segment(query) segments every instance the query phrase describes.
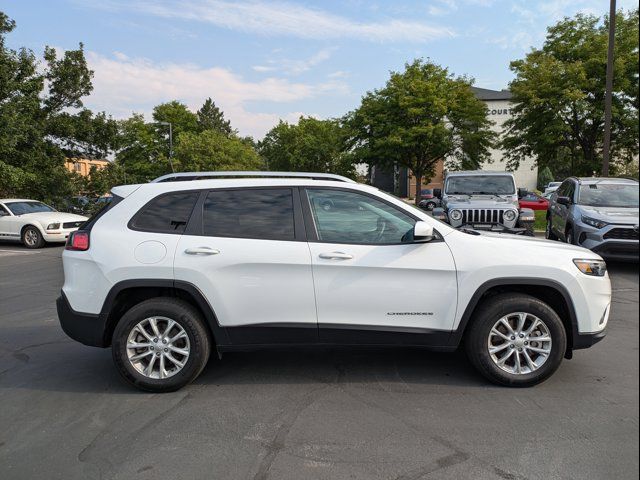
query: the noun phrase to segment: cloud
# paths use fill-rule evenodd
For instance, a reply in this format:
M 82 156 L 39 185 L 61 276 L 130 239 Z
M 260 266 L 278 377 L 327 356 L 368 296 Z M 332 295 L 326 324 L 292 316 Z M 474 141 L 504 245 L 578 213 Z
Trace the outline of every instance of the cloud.
M 330 58 L 335 48 L 324 48 L 306 59 L 298 60 L 294 60 L 286 58 L 272 58 L 267 61 L 267 65 L 257 65 L 252 67 L 253 70 L 261 73 L 274 71 L 278 71 L 290 75 L 299 75 L 312 69 Z
M 92 2 L 94 7 L 116 10 L 126 10 L 166 18 L 204 22 L 223 28 L 268 36 L 290 36 L 308 39 L 324 39 L 351 38 L 376 42 L 425 42 L 440 38 L 454 36 L 453 31 L 446 27 L 438 25 L 429 25 L 420 21 L 389 18 L 383 21 L 363 22 L 318 9 L 281 1 L 264 2 L 258 1 L 240 1 L 236 2 L 220 0 L 170 0 L 166 2 L 160 2 L 149 0 L 131 0 L 125 3 L 119 0 L 104 0 Z
M 212 97 L 241 134 L 261 138 L 265 132 L 277 123 L 280 118 L 291 121 L 296 119 L 303 113 L 297 110 L 282 115 L 266 112 L 252 112 L 247 107 L 252 102 L 294 103 L 324 95 L 342 95 L 348 92 L 347 86 L 340 79 L 332 78 L 316 85 L 275 78 L 267 78 L 256 82 L 248 81 L 227 69 L 215 67 L 206 68 L 191 64 L 155 63 L 147 59 L 131 58 L 117 53 L 110 57 L 87 51 L 87 58 L 90 68 L 95 71 L 94 90 L 85 103 L 94 110 L 105 110 L 116 118 L 124 118 L 135 112 L 149 114 L 154 106 L 160 103 L 176 99 L 185 103 L 195 112 L 207 97 Z

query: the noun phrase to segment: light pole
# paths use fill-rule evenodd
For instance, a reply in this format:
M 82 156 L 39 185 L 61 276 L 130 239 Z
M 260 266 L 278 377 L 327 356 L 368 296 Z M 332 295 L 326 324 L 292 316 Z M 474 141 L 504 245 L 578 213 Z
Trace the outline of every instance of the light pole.
M 169 160 L 172 173 L 176 173 L 175 172 L 172 161 L 173 150 L 172 133 L 172 124 L 169 122 L 154 122 L 159 125 L 168 126 L 169 128 Z
M 605 98 L 604 140 L 603 145 L 603 157 L 602 176 L 609 176 L 610 151 L 611 133 L 612 98 L 614 59 L 615 25 L 616 15 L 616 0 L 610 0 L 609 31 L 606 75 Z

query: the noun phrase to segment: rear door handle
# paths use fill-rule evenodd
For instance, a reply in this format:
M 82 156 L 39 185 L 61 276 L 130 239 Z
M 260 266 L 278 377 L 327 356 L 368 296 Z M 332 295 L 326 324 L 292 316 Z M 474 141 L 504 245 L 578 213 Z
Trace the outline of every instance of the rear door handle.
M 193 255 L 216 255 L 220 253 L 220 251 L 209 247 L 193 247 L 191 248 L 187 248 L 185 251 L 186 254 Z
M 346 260 L 353 259 L 353 256 L 349 254 L 342 252 L 330 252 L 328 253 L 323 253 L 319 254 L 319 257 L 323 259 L 336 260 Z

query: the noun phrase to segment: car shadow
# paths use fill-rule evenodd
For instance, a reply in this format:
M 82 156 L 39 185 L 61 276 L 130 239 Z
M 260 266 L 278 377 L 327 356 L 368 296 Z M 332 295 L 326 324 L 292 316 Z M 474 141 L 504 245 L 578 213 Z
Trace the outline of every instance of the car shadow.
M 443 353 L 410 348 L 322 348 L 314 348 L 288 350 L 269 350 L 224 353 L 220 359 L 214 352 L 202 374 L 194 381 L 192 385 L 217 387 L 233 385 L 354 384 L 373 389 L 404 390 L 420 386 L 457 386 L 486 388 L 490 385 L 470 365 L 463 352 Z M 99 349 L 82 346 L 68 339 L 5 355 L 5 369 L 0 369 L 0 390 L 23 389 L 41 391 L 129 394 L 140 393 L 121 379 L 112 362 L 110 349 Z

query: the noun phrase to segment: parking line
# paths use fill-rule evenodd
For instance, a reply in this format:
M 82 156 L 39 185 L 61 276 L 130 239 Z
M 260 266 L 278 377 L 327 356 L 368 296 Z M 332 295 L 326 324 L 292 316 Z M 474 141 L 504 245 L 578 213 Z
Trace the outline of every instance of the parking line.
M 24 255 L 40 254 L 42 252 L 38 251 L 32 251 L 12 250 L 6 250 L 0 249 L 0 256 Z

